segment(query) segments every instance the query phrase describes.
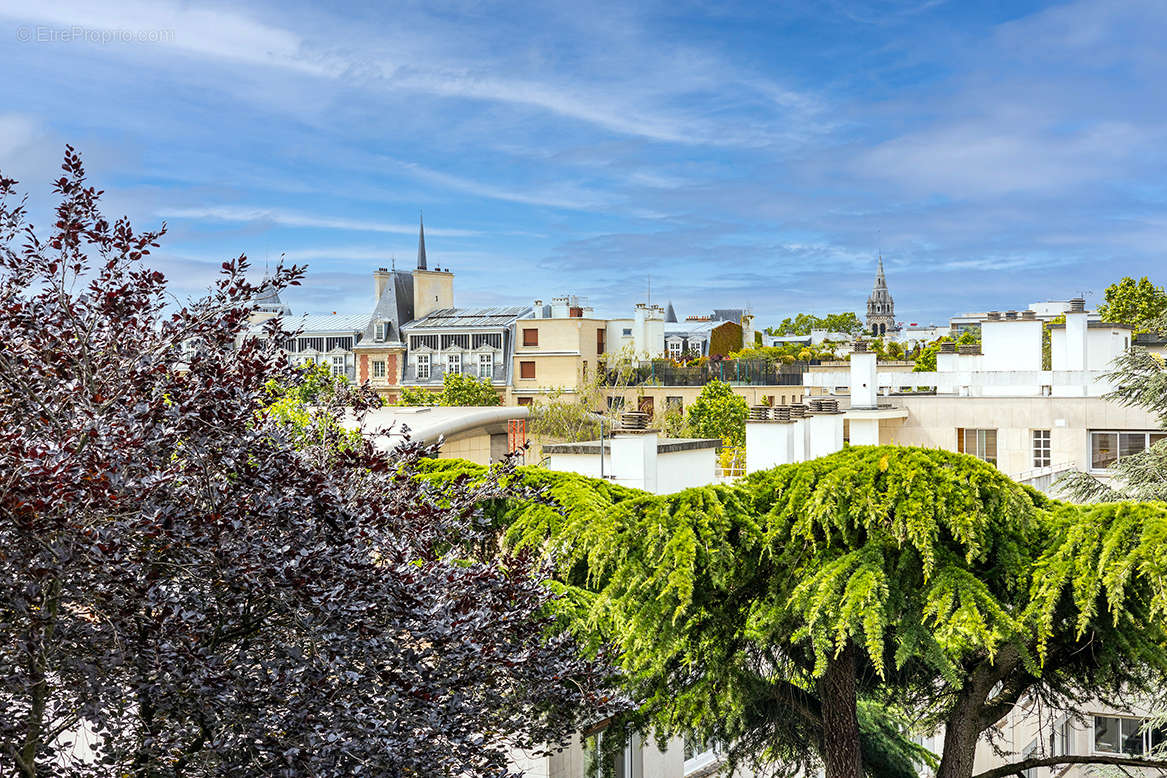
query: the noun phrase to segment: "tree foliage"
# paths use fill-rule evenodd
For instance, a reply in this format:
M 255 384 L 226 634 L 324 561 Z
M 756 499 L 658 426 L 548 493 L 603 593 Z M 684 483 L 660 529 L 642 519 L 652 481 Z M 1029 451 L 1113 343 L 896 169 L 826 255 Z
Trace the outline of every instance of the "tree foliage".
M 720 438 L 732 446 L 743 446 L 745 441 L 745 422 L 748 415 L 748 407 L 744 399 L 735 393 L 727 383 L 717 380 L 712 380 L 704 386 L 695 401 L 691 404 L 687 415 L 688 427 L 692 434 L 704 438 Z
M 336 447 L 338 405 L 362 411 L 377 404 L 368 388 L 324 387 L 292 369 L 277 344 L 290 335 L 271 319 L 264 336 L 234 344 L 258 297 L 296 282 L 303 269 L 278 267 L 261 287 L 246 282 L 246 259 L 229 260 L 208 295 L 169 313 L 165 279 L 142 263 L 163 232 L 135 232 L 127 220 L 105 221 L 77 154 L 69 148 L 55 191 L 60 197 L 54 230 L 43 238 L 24 226 L 23 208 L 10 202 L 16 182 L 0 177 L 0 417 L 11 422 L 0 428 L 0 754 L 6 776 L 401 775 L 496 776 L 506 773 L 507 748 L 557 743 L 612 708 L 605 661 L 584 659 L 569 635 L 552 635 L 547 560 L 497 550 L 481 507 L 509 496 L 494 478 L 431 485 L 413 477 L 428 448 L 406 445 L 390 460 L 359 439 Z M 273 385 L 292 403 L 313 409 L 293 425 L 271 407 Z
M 1145 332 L 1150 330 L 1155 322 L 1167 313 L 1167 294 L 1162 286 L 1156 286 L 1145 276 L 1136 281 L 1130 277 L 1125 277 L 1107 287 L 1104 293 L 1104 302 L 1099 307 L 1098 311 L 1104 322 L 1130 325 L 1137 332 Z
M 947 336 L 942 336 L 921 349 L 914 357 L 915 363 L 913 370 L 917 372 L 931 372 L 936 370 L 936 356 L 939 352 L 942 343 L 954 343 L 958 346 L 977 344 L 981 343 L 981 336 L 979 328 L 967 330 L 955 338 Z
M 489 377 L 478 378 L 470 374 L 460 373 L 445 373 L 443 379 L 441 391 L 435 391 L 422 387 L 403 387 L 396 404 L 403 406 L 451 406 L 468 407 L 497 406 L 501 405 L 501 399 Z
M 863 333 L 865 328 L 862 322 L 854 312 L 843 312 L 820 317 L 812 314 L 800 313 L 792 317 L 785 318 L 778 327 L 765 329 L 768 335 L 809 335 L 812 330 L 826 330 L 832 332 L 839 332 L 855 335 Z
M 585 640 L 617 642 L 630 693 L 641 708 L 613 722 L 616 744 L 629 729 L 691 735 L 728 744 L 731 763 L 751 763 L 765 773 L 792 775 L 826 764 L 828 775 L 860 775 L 837 758 L 847 744 L 854 745 L 862 773 L 872 776 L 910 776 L 929 758 L 905 737 L 943 725 L 947 731 L 936 774 L 945 778 L 971 777 L 976 744 L 1023 696 L 1057 708 L 1082 711 L 1091 698 L 1120 704 L 1131 695 L 1156 691 L 1167 679 L 1167 508 L 1160 503 L 1083 507 L 1053 502 L 1010 481 L 995 468 L 975 458 L 942 451 L 895 447 L 852 447 L 829 457 L 749 475 L 731 486 L 711 486 L 658 497 L 570 474 L 528 470 L 519 475 L 550 502 L 509 504 L 499 516 L 512 547 L 557 550 L 566 624 Z M 465 463 L 432 463 L 427 479 L 472 474 Z M 1095 763 L 1118 763 L 1094 754 Z
M 743 345 L 743 329 L 741 325 L 735 322 L 724 322 L 711 330 L 710 335 L 708 351 L 710 357 L 724 357 L 734 352 L 742 351 Z

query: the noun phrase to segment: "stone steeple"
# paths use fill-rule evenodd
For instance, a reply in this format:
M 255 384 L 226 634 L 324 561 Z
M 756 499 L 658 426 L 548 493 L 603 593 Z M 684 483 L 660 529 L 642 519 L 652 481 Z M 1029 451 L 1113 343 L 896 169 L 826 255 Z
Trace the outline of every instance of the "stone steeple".
M 419 213 L 419 239 L 417 261 L 417 269 L 422 270 L 427 270 L 427 265 L 424 232 L 424 224 L 421 216 Z
M 896 330 L 894 307 L 894 301 L 888 289 L 881 255 L 878 261 L 878 267 L 873 289 L 867 301 L 867 308 L 866 323 L 868 332 L 873 336 L 879 337 Z

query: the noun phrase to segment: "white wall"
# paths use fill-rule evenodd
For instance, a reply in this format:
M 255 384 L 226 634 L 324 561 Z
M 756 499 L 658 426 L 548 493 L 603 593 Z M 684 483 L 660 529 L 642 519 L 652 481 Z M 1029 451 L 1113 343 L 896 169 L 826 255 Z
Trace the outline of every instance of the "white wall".
M 714 484 L 717 461 L 717 450 L 712 448 L 660 453 L 657 458 L 657 494 L 671 494 L 687 488 Z
M 982 369 L 988 371 L 1008 371 L 1013 370 L 1040 371 L 1042 367 L 1042 322 L 1035 320 L 1003 320 L 1001 321 L 985 321 L 982 325 Z

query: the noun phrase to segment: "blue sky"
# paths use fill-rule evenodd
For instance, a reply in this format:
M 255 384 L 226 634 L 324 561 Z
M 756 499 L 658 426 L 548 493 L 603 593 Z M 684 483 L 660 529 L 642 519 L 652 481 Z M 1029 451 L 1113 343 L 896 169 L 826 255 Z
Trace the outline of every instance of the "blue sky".
M 222 259 L 244 252 L 260 265 L 281 255 L 309 266 L 308 282 L 287 297 L 297 312 L 360 311 L 370 306 L 373 268 L 415 261 L 417 213 L 424 210 L 430 263 L 455 270 L 458 305 L 515 303 L 567 293 L 584 294 L 599 311 L 618 315 L 643 299 L 672 300 L 682 315 L 748 304 L 764 325 L 800 311 L 862 310 L 881 249 L 900 319 L 924 323 L 967 310 L 1004 309 L 1101 290 L 1123 274 L 1164 279 L 1167 16 L 1159 2 L 842 2 L 505 2 L 211 3 L 0 1 L 0 171 L 22 179 L 39 222 L 47 221 L 48 189 L 65 142 L 82 150 L 111 215 L 128 214 L 141 228 L 167 221 L 170 231 L 155 261 L 182 296 L 206 287 Z

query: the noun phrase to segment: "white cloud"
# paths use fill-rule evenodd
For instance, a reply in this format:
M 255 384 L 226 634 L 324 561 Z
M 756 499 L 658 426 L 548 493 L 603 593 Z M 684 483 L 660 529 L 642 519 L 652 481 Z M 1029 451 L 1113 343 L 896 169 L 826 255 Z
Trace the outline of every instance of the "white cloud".
M 239 206 L 207 206 L 201 207 L 160 209 L 156 215 L 166 218 L 251 223 L 267 223 L 290 227 L 330 229 L 416 235 L 418 226 L 384 222 L 320 216 L 270 208 Z M 435 236 L 464 237 L 478 235 L 476 231 L 455 229 L 427 228 L 427 232 Z
M 396 167 L 405 171 L 416 178 L 441 187 L 493 199 L 537 206 L 545 206 L 573 210 L 590 210 L 611 205 L 611 197 L 602 193 L 585 190 L 571 185 L 562 185 L 551 188 L 527 188 L 520 185 L 496 186 L 431 169 L 415 163 L 389 160 Z
M 80 41 L 92 40 L 95 32 L 129 33 L 202 57 L 241 63 L 273 66 L 315 75 L 330 75 L 338 72 L 338 64 L 309 59 L 299 35 L 233 11 L 210 6 L 134 0 L 100 4 L 73 0 L 42 0 L 33 4 L 16 0 L 0 0 L 0 15 L 35 24 L 30 29 L 33 43 L 56 31 L 81 34 Z

